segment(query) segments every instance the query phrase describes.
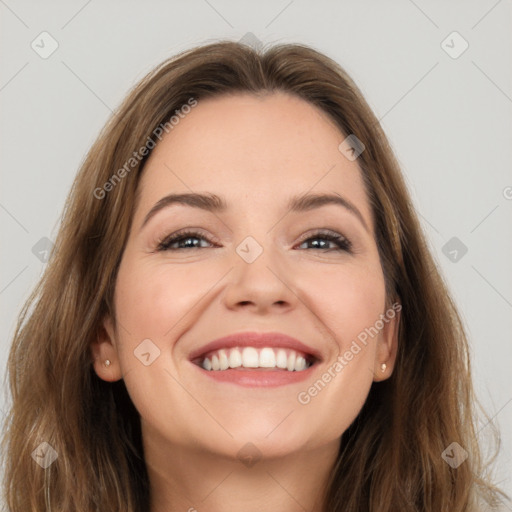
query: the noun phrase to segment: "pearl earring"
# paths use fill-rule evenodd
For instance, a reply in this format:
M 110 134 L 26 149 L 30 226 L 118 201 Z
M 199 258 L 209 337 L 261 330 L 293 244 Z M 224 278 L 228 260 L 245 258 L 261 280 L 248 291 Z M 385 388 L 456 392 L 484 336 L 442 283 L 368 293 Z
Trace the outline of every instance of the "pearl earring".
M 382 363 L 381 366 L 381 372 L 385 372 L 387 367 L 386 363 Z
M 105 367 L 107 367 L 107 368 L 112 364 L 110 360 L 108 359 L 106 359 L 104 363 Z

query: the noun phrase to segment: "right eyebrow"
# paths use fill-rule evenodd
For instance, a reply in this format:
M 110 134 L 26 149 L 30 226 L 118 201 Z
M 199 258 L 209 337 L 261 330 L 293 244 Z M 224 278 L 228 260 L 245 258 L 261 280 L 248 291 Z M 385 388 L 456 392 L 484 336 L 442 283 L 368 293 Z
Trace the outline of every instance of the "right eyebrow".
M 223 211 L 227 209 L 227 205 L 223 199 L 214 194 L 182 193 L 180 194 L 170 194 L 160 199 L 151 209 L 147 214 L 142 224 L 141 229 L 145 226 L 150 219 L 159 211 L 174 204 L 178 204 L 187 205 L 191 207 L 198 208 L 212 212 Z

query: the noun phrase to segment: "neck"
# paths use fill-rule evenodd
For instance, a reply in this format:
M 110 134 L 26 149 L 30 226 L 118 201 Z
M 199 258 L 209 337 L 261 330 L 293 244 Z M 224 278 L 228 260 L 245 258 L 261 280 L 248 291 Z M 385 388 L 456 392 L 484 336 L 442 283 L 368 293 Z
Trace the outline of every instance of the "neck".
M 206 510 L 210 512 L 229 512 L 271 510 L 278 510 L 282 512 L 322 512 L 324 508 L 324 493 L 337 456 L 339 441 L 308 451 L 303 451 L 272 459 L 263 458 L 251 465 L 250 461 L 243 462 L 235 458 L 207 452 L 196 447 L 185 447 L 167 442 L 164 446 L 153 437 L 144 440 L 145 457 L 151 490 L 151 512 L 198 512 Z

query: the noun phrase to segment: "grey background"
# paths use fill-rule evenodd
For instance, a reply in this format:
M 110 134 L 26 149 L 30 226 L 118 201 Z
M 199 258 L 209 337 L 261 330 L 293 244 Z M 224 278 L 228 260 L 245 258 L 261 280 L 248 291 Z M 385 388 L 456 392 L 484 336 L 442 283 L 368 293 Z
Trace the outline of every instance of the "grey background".
M 47 2 L 0 0 L 0 99 L 1 105 L 0 138 L 2 145 L 0 203 L 1 258 L 0 289 L 1 312 L 0 377 L 4 376 L 4 367 L 17 313 L 44 270 L 45 237 L 53 241 L 66 195 L 83 158 L 104 123 L 130 87 L 155 65 L 182 49 L 223 38 L 238 40 L 249 32 L 265 43 L 298 42 L 308 44 L 334 58 L 352 75 L 380 119 L 401 164 L 433 252 L 459 306 L 470 336 L 475 386 L 483 405 L 501 431 L 503 440 L 495 470 L 496 482 L 512 495 L 512 274 L 511 265 L 512 161 L 511 0 L 447 1 L 410 0 L 341 2 L 296 0 L 241 2 L 222 0 L 167 1 L 125 1 L 73 0 Z M 45 30 L 59 43 L 56 51 L 44 60 L 31 46 L 32 42 L 48 50 L 51 42 L 38 36 Z M 453 58 L 463 47 L 454 30 L 470 45 L 464 53 Z M 481 423 L 480 438 L 485 442 L 488 425 Z M 5 395 L 0 408 L 6 408 Z

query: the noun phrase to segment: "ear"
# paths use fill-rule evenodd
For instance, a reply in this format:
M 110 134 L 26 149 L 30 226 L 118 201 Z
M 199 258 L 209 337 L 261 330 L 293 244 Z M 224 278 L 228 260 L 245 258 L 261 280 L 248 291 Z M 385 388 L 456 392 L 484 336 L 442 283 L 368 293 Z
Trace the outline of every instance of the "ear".
M 115 344 L 115 328 L 111 317 L 109 314 L 103 321 L 98 331 L 97 337 L 95 341 L 91 342 L 90 348 L 94 369 L 99 378 L 108 382 L 113 382 L 121 379 L 122 377 L 118 354 Z M 105 364 L 106 361 L 110 361 L 109 365 Z
M 398 347 L 398 337 L 402 306 L 399 302 L 394 302 L 392 306 L 388 307 L 383 319 L 384 325 L 379 336 L 378 335 L 374 368 L 374 381 L 379 382 L 387 379 L 391 376 L 395 364 Z

